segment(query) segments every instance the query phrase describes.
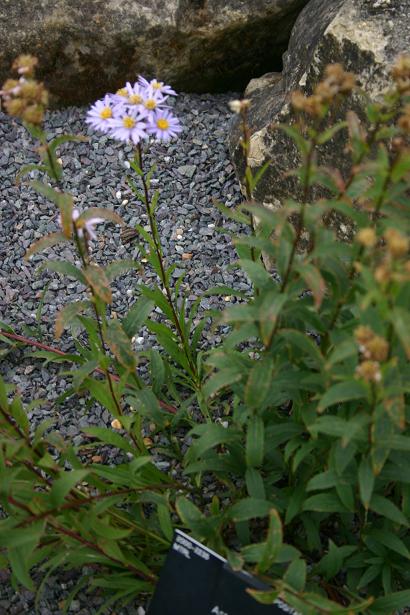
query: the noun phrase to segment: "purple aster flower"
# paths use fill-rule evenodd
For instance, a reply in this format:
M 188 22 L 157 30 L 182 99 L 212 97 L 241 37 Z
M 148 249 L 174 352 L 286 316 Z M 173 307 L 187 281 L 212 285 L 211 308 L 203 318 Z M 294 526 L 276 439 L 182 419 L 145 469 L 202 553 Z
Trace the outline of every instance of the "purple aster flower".
M 164 104 L 168 96 L 164 96 L 159 90 L 155 90 L 149 87 L 144 90 L 143 108 L 148 112 L 150 119 L 154 112 L 159 109 L 164 108 Z
M 146 80 L 143 76 L 138 76 L 138 81 L 140 85 L 146 88 L 151 88 L 155 91 L 159 91 L 162 94 L 177 96 L 177 93 L 170 87 L 172 86 L 167 85 L 162 82 L 156 80 L 155 78 L 150 81 Z
M 119 107 L 119 106 L 114 109 L 114 118 L 110 120 L 109 129 L 109 134 L 115 139 L 128 142 L 131 141 L 135 144 L 137 144 L 143 139 L 147 139 L 148 135 L 146 131 L 146 115 L 136 108 Z
M 102 100 L 98 100 L 90 109 L 87 114 L 86 123 L 90 124 L 94 128 L 103 132 L 107 132 L 109 128 L 109 122 L 113 116 L 113 105 L 112 98 L 108 93 Z
M 182 129 L 178 119 L 174 116 L 170 110 L 166 109 L 159 109 L 151 117 L 147 127 L 147 132 L 152 135 L 157 139 L 166 141 L 177 135 Z
M 76 225 L 78 236 L 82 238 L 85 230 L 90 239 L 97 240 L 97 237 L 95 233 L 95 225 L 104 222 L 103 218 L 95 217 L 89 219 L 85 221 L 81 227 Z M 72 220 L 74 224 L 77 221 L 81 214 L 77 208 L 74 208 L 72 212 Z M 62 223 L 61 215 L 58 215 L 58 222 L 61 227 Z

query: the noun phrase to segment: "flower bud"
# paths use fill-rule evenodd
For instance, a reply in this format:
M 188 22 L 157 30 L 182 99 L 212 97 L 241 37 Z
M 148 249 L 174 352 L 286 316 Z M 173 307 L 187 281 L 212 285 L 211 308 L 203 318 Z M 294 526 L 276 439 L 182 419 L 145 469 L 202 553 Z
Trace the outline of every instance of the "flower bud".
M 385 361 L 388 357 L 389 349 L 389 344 L 385 339 L 380 336 L 376 336 L 365 344 L 366 350 L 365 356 L 370 359 L 381 362 Z
M 12 68 L 17 71 L 21 75 L 32 76 L 36 67 L 38 63 L 38 59 L 30 54 L 22 54 L 15 59 L 12 65 Z
M 111 427 L 116 430 L 118 430 L 122 429 L 122 425 L 120 421 L 118 419 L 114 419 L 111 423 Z
M 251 103 L 252 102 L 248 99 L 237 100 L 233 100 L 228 103 L 228 105 L 231 111 L 235 113 L 239 114 L 246 110 L 250 107 Z

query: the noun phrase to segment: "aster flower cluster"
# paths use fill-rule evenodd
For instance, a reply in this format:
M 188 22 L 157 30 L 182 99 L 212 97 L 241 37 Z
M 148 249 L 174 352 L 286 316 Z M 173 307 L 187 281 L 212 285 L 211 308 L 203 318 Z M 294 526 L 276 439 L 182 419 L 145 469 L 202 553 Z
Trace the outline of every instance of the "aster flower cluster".
M 94 128 L 118 140 L 137 144 L 151 136 L 156 139 L 166 141 L 177 135 L 182 129 L 178 119 L 174 116 L 166 102 L 169 96 L 176 96 L 176 92 L 169 86 L 154 79 L 149 81 L 140 75 L 137 81 L 133 85 L 129 82 L 114 94 L 108 94 L 102 99 L 97 101 L 88 112 L 86 122 Z

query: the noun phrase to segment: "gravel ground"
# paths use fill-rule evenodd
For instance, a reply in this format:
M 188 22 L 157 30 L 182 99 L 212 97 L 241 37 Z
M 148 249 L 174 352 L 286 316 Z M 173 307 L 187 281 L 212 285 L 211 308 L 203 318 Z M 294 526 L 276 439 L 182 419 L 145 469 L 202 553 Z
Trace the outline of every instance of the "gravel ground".
M 177 261 L 176 278 L 185 270 L 185 286 L 192 302 L 208 287 L 225 284 L 246 292 L 250 288 L 247 280 L 238 270 L 228 267 L 236 258 L 229 233 L 239 229 L 235 223 L 224 221 L 225 233 L 216 230 L 223 223 L 221 215 L 212 202 L 215 197 L 230 207 L 240 200 L 239 187 L 228 157 L 226 142 L 230 114 L 226 104 L 234 95 L 202 95 L 182 94 L 175 102 L 175 111 L 185 128 L 179 139 L 168 144 L 155 144 L 150 148 L 149 161 L 158 167 L 153 183 L 161 192 L 158 219 L 164 251 L 169 263 Z M 0 112 L 0 229 L 0 319 L 14 327 L 17 332 L 29 335 L 40 326 L 43 342 L 54 345 L 53 328 L 56 312 L 62 305 L 84 296 L 79 283 L 47 271 L 38 272 L 39 266 L 48 258 L 59 256 L 71 259 L 71 247 L 51 249 L 25 263 L 23 256 L 28 247 L 42 235 L 58 230 L 55 206 L 39 197 L 26 185 L 15 186 L 15 176 L 22 164 L 37 160 L 32 139 L 19 124 Z M 134 200 L 124 179 L 132 148 L 90 132 L 84 122 L 85 109 L 70 108 L 49 113 L 46 124 L 49 136 L 65 133 L 90 134 L 91 142 L 64 145 L 60 152 L 64 170 L 65 189 L 75 195 L 78 209 L 94 206 L 109 208 L 120 214 L 128 225 L 148 224 L 141 205 Z M 77 444 L 82 441 L 81 428 L 91 424 L 109 424 L 111 416 L 99 406 L 86 407 L 85 399 L 77 399 L 73 410 L 73 398 L 57 407 L 53 402 L 69 383 L 57 375 L 62 367 L 43 364 L 27 356 L 28 350 L 14 351 L 0 361 L 0 373 L 9 382 L 15 383 L 26 401 L 36 398 L 46 398 L 48 403 L 32 412 L 31 419 L 34 424 L 45 418 L 53 418 L 57 428 Z M 118 227 L 106 225 L 103 232 L 99 226 L 99 241 L 93 245 L 94 261 L 102 263 L 124 258 L 138 258 L 137 248 L 121 245 Z M 60 605 L 76 581 L 73 573 L 63 573 L 49 580 L 39 607 L 40 615 L 57 615 L 61 613 Z M 28 591 L 14 592 L 4 574 L 0 572 L 0 615 L 34 614 L 34 596 Z M 137 280 L 135 272 L 120 276 L 114 284 L 113 309 L 120 317 L 134 301 L 133 292 Z M 95 613 L 101 604 L 101 598 L 81 592 L 69 611 L 83 615 Z M 200 301 L 203 310 L 225 304 L 219 297 L 209 297 Z M 220 340 L 218 332 L 206 331 L 203 344 L 211 346 Z M 145 331 L 136 341 L 137 348 L 149 347 L 154 342 Z M 137 605 L 114 611 L 118 615 L 139 614 Z M 57 345 L 67 352 L 73 348 L 67 335 Z M 45 288 L 44 304 L 40 320 L 36 322 L 36 311 Z M 147 283 L 155 277 L 148 269 L 143 277 Z

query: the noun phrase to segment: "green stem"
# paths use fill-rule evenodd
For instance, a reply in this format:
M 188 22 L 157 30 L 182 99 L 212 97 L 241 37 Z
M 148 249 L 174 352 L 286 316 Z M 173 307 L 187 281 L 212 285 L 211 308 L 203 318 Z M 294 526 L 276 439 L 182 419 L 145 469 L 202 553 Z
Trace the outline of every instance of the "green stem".
M 188 341 L 182 329 L 174 303 L 170 287 L 168 283 L 163 260 L 161 245 L 158 239 L 154 217 L 150 205 L 149 189 L 143 167 L 143 160 L 141 144 L 139 142 L 138 149 L 139 166 L 142 172 L 141 177 L 143 186 L 146 211 L 148 216 L 150 228 L 156 254 L 158 259 L 160 270 L 160 277 L 163 288 L 165 290 L 167 301 L 172 312 L 173 321 L 182 345 L 183 350 L 193 375 L 197 382 L 198 376 L 196 367 L 192 359 Z

